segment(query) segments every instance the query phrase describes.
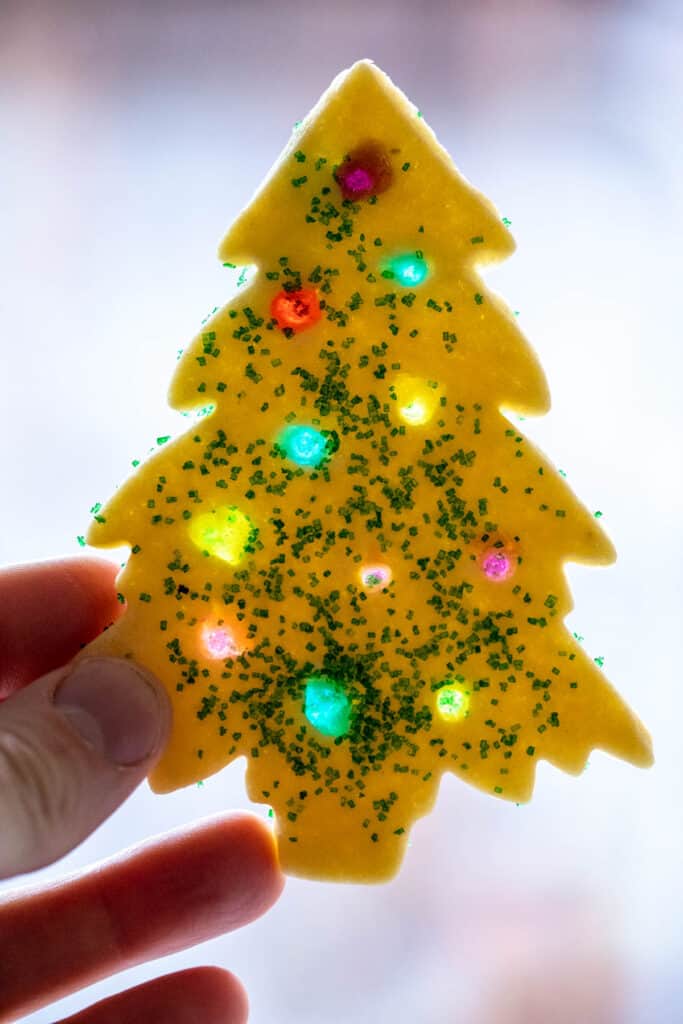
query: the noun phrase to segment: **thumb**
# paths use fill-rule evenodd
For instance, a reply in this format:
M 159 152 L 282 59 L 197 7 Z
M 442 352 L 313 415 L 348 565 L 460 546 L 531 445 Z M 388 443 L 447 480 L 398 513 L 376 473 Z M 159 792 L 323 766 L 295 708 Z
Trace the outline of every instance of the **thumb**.
M 161 684 L 143 669 L 124 659 L 87 657 L 41 677 L 0 705 L 0 879 L 37 869 L 57 860 L 90 835 L 142 781 L 158 758 L 170 731 L 172 714 L 170 702 Z

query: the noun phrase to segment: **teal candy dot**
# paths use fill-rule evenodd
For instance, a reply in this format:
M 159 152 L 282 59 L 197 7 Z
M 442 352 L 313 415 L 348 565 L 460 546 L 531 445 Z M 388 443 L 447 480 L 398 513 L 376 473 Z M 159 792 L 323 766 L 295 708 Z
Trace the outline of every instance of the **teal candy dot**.
M 325 735 L 337 737 L 345 734 L 349 730 L 351 714 L 351 703 L 343 687 L 339 684 L 325 677 L 312 677 L 307 680 L 306 685 L 304 710 L 307 718 L 316 729 Z
M 423 258 L 414 253 L 407 253 L 395 257 L 388 262 L 387 268 L 401 286 L 409 287 L 419 285 L 426 279 L 428 272 L 427 264 Z
M 325 454 L 327 440 L 321 432 L 310 426 L 293 426 L 286 429 L 281 436 L 280 443 L 289 459 L 303 466 L 315 466 L 321 461 Z

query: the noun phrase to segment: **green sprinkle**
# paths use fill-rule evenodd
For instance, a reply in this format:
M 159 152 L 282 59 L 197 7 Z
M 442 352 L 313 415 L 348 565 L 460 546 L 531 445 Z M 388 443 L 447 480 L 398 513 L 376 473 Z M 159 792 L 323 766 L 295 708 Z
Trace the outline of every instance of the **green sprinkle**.
M 409 162 L 405 162 L 402 166 L 402 171 L 407 171 L 410 167 L 411 166 Z
M 80 535 L 76 538 L 78 543 L 81 547 L 85 547 L 86 545 L 85 537 Z
M 303 151 L 297 150 L 294 154 L 295 160 L 301 163 L 306 161 L 306 157 Z
M 470 242 L 474 245 L 479 244 L 483 244 L 484 240 L 484 236 L 480 235 L 476 236 L 471 237 Z
M 306 175 L 304 175 L 297 178 L 291 179 L 291 183 L 296 189 L 305 183 L 306 183 L 308 179 Z
M 479 305 L 480 305 L 484 302 L 484 298 L 482 294 L 480 293 L 475 293 L 474 298 L 475 303 Z
M 162 445 L 169 441 L 171 436 L 172 435 L 167 435 L 163 436 L 157 437 L 156 442 L 157 445 Z
M 600 510 L 593 512 L 594 517 L 598 519 L 601 518 L 602 518 L 603 514 L 602 511 L 598 511 Z

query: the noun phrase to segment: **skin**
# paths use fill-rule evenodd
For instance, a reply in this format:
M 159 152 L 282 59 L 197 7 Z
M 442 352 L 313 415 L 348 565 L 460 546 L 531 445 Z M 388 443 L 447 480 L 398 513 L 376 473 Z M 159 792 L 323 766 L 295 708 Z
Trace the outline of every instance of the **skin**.
M 253 814 L 233 813 L 203 820 L 192 828 L 174 832 L 57 883 L 0 897 L 0 1022 L 13 1020 L 121 970 L 178 951 L 240 927 L 264 913 L 276 900 L 284 886 L 270 829 Z M 31 715 L 33 694 L 52 694 L 73 655 L 121 613 L 115 590 L 116 567 L 100 559 L 67 559 L 0 570 L 0 700 L 0 742 Z M 216 967 L 202 967 L 166 975 L 91 1006 L 60 1024 L 121 1024 L 162 1020 L 167 1024 L 243 1024 L 249 1005 L 242 985 L 230 972 Z M 0 756 L 0 788 L 19 790 L 19 798 L 0 799 L 0 877 L 10 877 L 53 861 L 75 847 L 100 823 L 89 815 L 50 819 L 48 856 L 25 855 L 25 864 L 10 853 L 3 865 L 3 839 L 24 828 L 30 778 L 12 777 Z M 101 821 L 137 787 L 159 755 L 171 724 L 162 704 L 160 743 L 148 760 L 119 771 Z M 78 757 L 91 759 L 93 786 L 106 777 L 96 750 L 78 748 Z M 63 748 L 81 742 L 65 725 Z M 44 824 L 35 820 L 33 828 L 39 837 Z M 59 754 L 50 766 L 59 772 Z

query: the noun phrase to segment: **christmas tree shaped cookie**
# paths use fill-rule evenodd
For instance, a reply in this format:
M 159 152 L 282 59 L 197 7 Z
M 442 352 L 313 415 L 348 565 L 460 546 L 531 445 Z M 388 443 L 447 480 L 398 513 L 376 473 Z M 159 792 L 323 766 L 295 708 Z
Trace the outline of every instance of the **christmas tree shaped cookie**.
M 289 873 L 318 879 L 381 881 L 397 871 L 413 821 L 430 809 L 445 770 L 493 795 L 517 802 L 529 800 L 539 759 L 576 774 L 596 747 L 643 767 L 652 761 L 649 735 L 563 624 L 572 605 L 562 564 L 567 561 L 606 565 L 615 557 L 610 541 L 551 464 L 500 411 L 543 414 L 550 404 L 544 375 L 508 307 L 483 285 L 476 268 L 513 252 L 512 238 L 492 205 L 465 181 L 415 109 L 374 64 L 364 60 L 339 76 L 295 134 L 259 191 L 229 231 L 219 251 L 224 262 L 257 265 L 253 280 L 208 322 L 178 363 L 169 401 L 180 412 L 209 407 L 209 413 L 146 461 L 97 516 L 87 539 L 94 547 L 132 546 L 118 585 L 128 604 L 123 617 L 83 652 L 130 656 L 150 668 L 166 685 L 174 707 L 173 737 L 149 781 L 157 793 L 188 785 L 245 756 L 249 796 L 274 808 L 281 863 Z

